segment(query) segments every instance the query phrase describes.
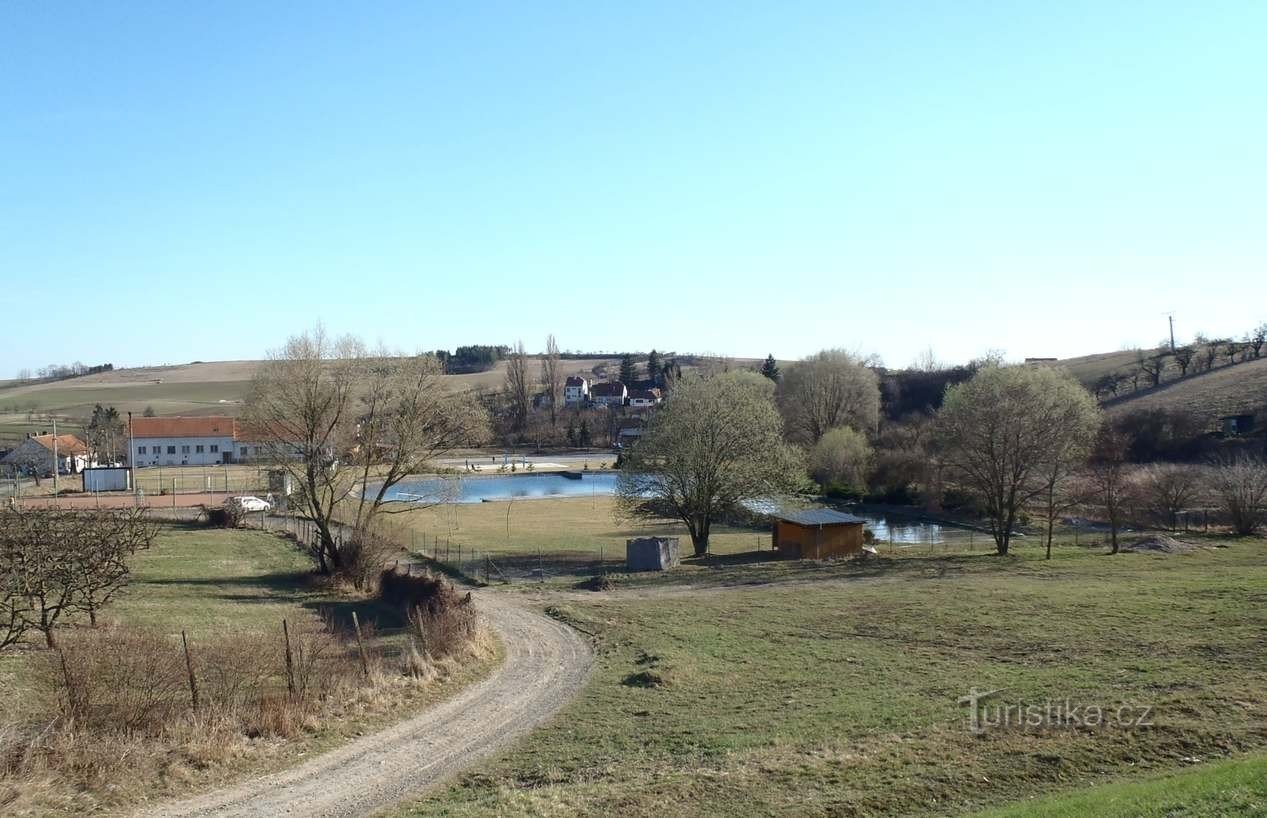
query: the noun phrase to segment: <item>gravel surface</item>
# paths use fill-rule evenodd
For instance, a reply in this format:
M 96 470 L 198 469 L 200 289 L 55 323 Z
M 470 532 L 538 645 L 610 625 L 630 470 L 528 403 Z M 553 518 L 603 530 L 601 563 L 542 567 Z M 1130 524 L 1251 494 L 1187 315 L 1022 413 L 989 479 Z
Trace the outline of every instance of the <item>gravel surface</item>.
M 360 739 L 287 770 L 183 801 L 169 803 L 139 814 L 153 818 L 191 818 L 204 816 L 258 818 L 281 815 L 323 817 L 365 816 L 419 794 L 508 745 L 513 740 L 550 718 L 582 688 L 594 659 L 588 643 L 575 631 L 524 606 L 525 602 L 487 591 L 475 593 L 477 605 L 505 643 L 505 661 L 491 676 L 421 714 L 384 731 Z

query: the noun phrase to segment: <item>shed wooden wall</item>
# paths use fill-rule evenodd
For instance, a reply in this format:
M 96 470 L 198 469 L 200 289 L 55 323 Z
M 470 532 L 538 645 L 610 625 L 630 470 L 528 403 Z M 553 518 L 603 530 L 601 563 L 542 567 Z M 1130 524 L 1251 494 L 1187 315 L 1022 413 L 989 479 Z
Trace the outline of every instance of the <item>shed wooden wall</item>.
M 774 544 L 779 554 L 785 558 L 822 559 L 857 555 L 862 551 L 864 540 L 864 523 L 815 526 L 803 526 L 787 521 L 780 520 L 775 523 Z

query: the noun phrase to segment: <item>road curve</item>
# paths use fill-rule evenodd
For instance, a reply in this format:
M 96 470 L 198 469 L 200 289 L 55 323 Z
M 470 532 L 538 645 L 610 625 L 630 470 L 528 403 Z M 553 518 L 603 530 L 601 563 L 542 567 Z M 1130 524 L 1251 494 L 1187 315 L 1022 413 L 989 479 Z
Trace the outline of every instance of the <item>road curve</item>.
M 182 801 L 167 803 L 138 814 L 149 818 L 267 818 L 280 815 L 331 818 L 365 816 L 419 794 L 500 749 L 554 715 L 583 686 L 593 661 L 591 647 L 576 631 L 495 592 L 476 592 L 476 604 L 505 644 L 505 661 L 492 675 L 433 708 L 381 732 L 364 737 L 290 769 Z

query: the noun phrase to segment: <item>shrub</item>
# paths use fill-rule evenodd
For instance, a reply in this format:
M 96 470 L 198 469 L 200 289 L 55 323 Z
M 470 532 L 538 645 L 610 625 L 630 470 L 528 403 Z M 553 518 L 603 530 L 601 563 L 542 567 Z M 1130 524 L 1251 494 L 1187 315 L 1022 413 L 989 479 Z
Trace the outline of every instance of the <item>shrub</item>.
M 403 574 L 395 570 L 382 571 L 379 579 L 380 597 L 384 603 L 398 607 L 417 630 L 422 641 L 424 654 L 434 658 L 442 658 L 457 653 L 474 639 L 476 634 L 476 616 L 470 593 L 459 594 L 450 583 L 429 574 L 417 575 Z

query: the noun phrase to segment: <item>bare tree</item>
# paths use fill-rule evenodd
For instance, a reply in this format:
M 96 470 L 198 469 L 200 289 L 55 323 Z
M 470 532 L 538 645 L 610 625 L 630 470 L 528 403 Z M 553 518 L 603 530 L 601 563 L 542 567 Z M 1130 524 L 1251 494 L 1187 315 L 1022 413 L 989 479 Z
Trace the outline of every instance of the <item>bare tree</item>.
M 1105 424 L 1101 429 L 1092 454 L 1088 475 L 1089 481 L 1089 494 L 1101 508 L 1110 528 L 1111 554 L 1119 553 L 1119 532 L 1126 518 L 1130 491 L 1126 454 L 1128 442 L 1124 435 L 1109 424 Z
M 1193 362 L 1196 354 L 1196 348 L 1191 345 L 1180 345 L 1173 351 L 1172 356 L 1181 371 L 1181 377 L 1186 377 L 1189 369 Z
M 564 380 L 562 369 L 559 349 L 554 334 L 549 334 L 546 341 L 546 349 L 542 367 L 542 383 L 549 405 L 551 427 L 555 427 L 557 423 L 557 414 L 558 408 L 562 401 Z
M 533 380 L 528 373 L 528 358 L 523 344 L 520 340 L 507 357 L 507 366 L 505 380 L 505 390 L 510 408 L 513 430 L 520 431 L 526 427 L 531 405 L 531 385 Z
M 779 390 L 779 404 L 784 416 L 790 438 L 805 445 L 812 445 L 831 429 L 847 426 L 868 435 L 875 434 L 878 425 L 880 402 L 879 382 L 876 374 L 847 352 L 840 350 L 825 350 L 791 365 L 785 370 Z
M 618 477 L 618 500 L 623 511 L 643 517 L 678 519 L 687 527 L 697 557 L 707 553 L 712 524 L 726 514 L 740 509 L 746 501 L 777 499 L 803 481 L 803 467 L 793 450 L 784 444 L 781 420 L 773 402 L 774 384 L 753 372 L 735 371 L 705 379 L 694 373 L 683 376 L 672 395 L 652 417 L 640 443 L 630 451 Z
M 1246 337 L 1245 342 L 1251 353 L 1252 357 L 1256 359 L 1260 357 L 1265 343 L 1267 343 L 1267 321 L 1256 326 Z
M 260 441 L 272 466 L 288 472 L 298 489 L 294 503 L 319 532 L 311 553 L 321 573 L 344 570 L 346 561 L 338 523 L 351 525 L 354 537 L 368 530 L 376 515 L 388 510 L 392 489 L 406 477 L 426 470 L 430 462 L 458 447 L 480 442 L 487 432 L 487 415 L 470 394 L 450 392 L 443 383 L 442 364 L 432 355 L 393 356 L 383 350 L 369 354 L 359 340 L 351 337 L 331 339 L 321 327 L 293 337 L 262 366 L 251 386 L 245 410 L 245 434 Z M 409 503 L 391 509 L 401 511 L 442 502 L 444 497 L 411 496 Z
M 952 479 L 978 496 L 989 519 L 998 554 L 1007 555 L 1019 511 L 1045 492 L 1052 483 L 1052 474 L 1063 474 L 1083 444 L 1080 438 L 1089 423 L 1093 429 L 1098 410 L 1093 399 L 1067 371 L 1044 367 L 988 365 L 970 380 L 949 388 L 937 419 L 938 435 Z
M 1155 350 L 1148 352 L 1136 350 L 1136 365 L 1139 371 L 1148 377 L 1150 384 L 1155 387 L 1160 385 L 1165 368 L 1168 351 L 1162 350 Z
M 1155 516 L 1164 521 L 1172 531 L 1177 527 L 1178 516 L 1196 502 L 1200 496 L 1201 476 L 1198 470 L 1191 466 L 1183 464 L 1152 464 L 1141 471 L 1138 478 L 1138 487 L 1142 500 Z
M 1241 535 L 1251 535 L 1267 522 L 1267 462 L 1244 455 L 1219 461 L 1212 469 L 1211 477 L 1213 490 L 1228 518 L 1233 531 Z

